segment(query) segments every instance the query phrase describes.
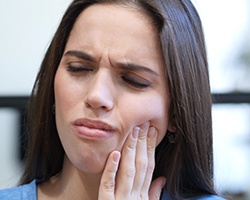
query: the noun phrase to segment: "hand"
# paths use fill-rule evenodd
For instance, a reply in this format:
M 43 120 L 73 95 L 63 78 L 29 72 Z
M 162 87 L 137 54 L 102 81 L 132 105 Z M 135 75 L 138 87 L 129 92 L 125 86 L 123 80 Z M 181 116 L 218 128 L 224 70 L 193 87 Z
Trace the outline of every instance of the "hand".
M 156 145 L 156 138 L 157 132 L 154 127 L 149 127 L 149 123 L 147 122 L 140 127 L 135 127 L 129 135 L 125 143 L 121 153 L 118 151 L 114 151 L 109 155 L 102 177 L 99 189 L 99 200 L 125 200 L 123 199 L 132 200 L 159 200 L 162 188 L 165 183 L 165 177 L 160 177 L 156 179 L 151 183 L 153 173 L 155 164 L 154 158 Z

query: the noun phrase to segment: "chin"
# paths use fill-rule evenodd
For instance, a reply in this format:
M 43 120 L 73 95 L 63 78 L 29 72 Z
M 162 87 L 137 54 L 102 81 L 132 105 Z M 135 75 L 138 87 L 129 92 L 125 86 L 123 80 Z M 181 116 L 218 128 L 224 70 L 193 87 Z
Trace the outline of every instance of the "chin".
M 76 160 L 77 159 L 73 159 L 77 162 L 74 162 L 72 159 L 72 165 L 80 171 L 86 174 L 99 174 L 103 172 L 106 163 L 107 157 L 108 156 L 101 158 L 98 155 L 94 156 L 88 155 L 87 157 L 86 155 Z
M 88 174 L 97 174 L 102 173 L 105 167 L 109 154 L 115 149 L 118 149 L 109 144 L 105 144 L 105 148 L 103 145 L 99 146 L 95 146 L 91 144 L 84 143 L 84 145 L 81 145 L 80 148 L 68 148 L 69 151 L 66 151 L 66 162 L 69 167 L 70 168 L 74 170 Z

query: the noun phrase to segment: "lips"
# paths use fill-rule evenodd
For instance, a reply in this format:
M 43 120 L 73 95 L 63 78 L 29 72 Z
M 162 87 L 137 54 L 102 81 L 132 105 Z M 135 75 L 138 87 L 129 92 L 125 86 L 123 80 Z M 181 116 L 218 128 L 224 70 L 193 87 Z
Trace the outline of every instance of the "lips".
M 79 118 L 81 119 L 78 119 L 73 122 L 73 126 L 79 136 L 83 138 L 94 139 L 105 139 L 109 137 L 115 133 L 116 132 L 116 128 L 104 122 L 97 120 L 92 120 L 84 118 Z

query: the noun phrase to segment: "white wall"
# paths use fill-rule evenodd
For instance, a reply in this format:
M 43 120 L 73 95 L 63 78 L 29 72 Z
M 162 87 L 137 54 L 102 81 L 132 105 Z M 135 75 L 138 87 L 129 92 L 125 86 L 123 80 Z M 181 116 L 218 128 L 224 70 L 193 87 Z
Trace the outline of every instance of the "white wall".
M 4 0 L 0 0 L 0 96 L 7 95 L 29 95 L 31 91 L 35 77 L 46 49 L 66 8 L 72 0 Z M 20 176 L 21 164 L 18 160 L 17 149 L 17 142 L 18 127 L 14 125 L 18 122 L 18 116 L 15 110 L 5 109 L 0 109 L 0 188 L 10 187 L 16 184 Z
M 63 13 L 71 0 L 41 0 L 43 1 L 35 0 L 0 0 L 0 70 L 0 95 L 26 95 L 30 93 L 32 86 L 42 58 Z
M 250 66 L 246 69 L 243 63 L 239 63 L 240 52 L 250 47 L 250 0 L 192 0 L 195 1 L 203 23 L 207 45 L 210 70 L 210 76 L 212 91 L 215 92 L 250 91 Z M 214 137 L 215 183 L 219 191 L 224 191 L 237 193 L 249 190 L 250 180 L 250 147 L 249 143 L 250 133 L 250 105 L 239 104 L 237 105 L 229 104 L 231 105 L 215 105 L 213 108 L 213 129 Z
M 210 74 L 212 90 L 214 92 L 227 92 L 239 89 L 250 91 L 250 85 L 249 76 L 246 74 L 240 74 L 243 70 L 239 70 L 242 66 L 236 61 L 238 56 L 239 51 L 247 47 L 247 45 L 250 49 L 250 41 L 249 37 L 250 33 L 250 0 L 192 0 L 196 5 L 201 17 L 204 26 L 204 30 L 207 43 L 209 63 L 210 67 Z M 237 85 L 237 83 L 242 82 L 243 78 L 248 84 L 242 85 Z

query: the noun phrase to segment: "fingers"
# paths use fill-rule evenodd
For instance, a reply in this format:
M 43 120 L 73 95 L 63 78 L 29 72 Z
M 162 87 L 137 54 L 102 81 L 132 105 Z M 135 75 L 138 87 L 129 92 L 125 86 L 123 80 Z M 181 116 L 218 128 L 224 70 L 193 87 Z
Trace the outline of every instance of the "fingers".
M 103 199 L 148 199 L 150 194 L 151 199 L 159 199 L 163 182 L 162 178 L 157 179 L 151 184 L 155 163 L 154 159 L 155 153 L 157 133 L 156 129 L 153 127 L 149 127 L 150 125 L 148 121 L 139 127 L 135 127 L 128 136 L 124 144 L 121 154 L 121 156 L 119 152 L 115 151 L 111 153 L 107 161 L 102 177 L 99 192 L 99 197 Z M 119 164 L 119 170 L 117 169 Z
M 166 182 L 166 181 L 165 177 L 159 177 L 153 181 L 149 190 L 149 200 L 159 200 L 160 198 L 161 193 L 162 189 L 164 186 Z
M 132 192 L 138 193 L 139 190 L 140 192 L 144 183 L 145 177 L 147 173 L 148 166 L 148 162 L 147 143 L 147 138 L 149 127 L 149 122 L 147 122 L 140 126 L 140 128 L 139 135 L 137 143 L 136 152 L 136 157 L 135 161 L 136 173 L 134 181 L 133 190 Z
M 157 130 L 153 127 L 149 127 L 151 123 L 146 122 L 142 125 L 141 125 L 138 133 L 138 137 L 137 141 L 130 138 L 128 138 L 124 145 L 122 152 L 122 159 L 121 161 L 117 180 L 122 183 L 122 186 L 118 186 L 118 192 L 123 194 L 125 196 L 129 194 L 137 199 L 141 198 L 144 199 L 148 199 L 148 193 L 150 185 L 151 185 L 152 177 L 155 165 L 155 154 Z M 131 149 L 131 143 L 133 148 Z
M 104 170 L 100 184 L 99 191 L 99 197 L 102 199 L 107 199 L 111 200 L 114 199 L 115 187 L 116 182 L 115 181 L 116 175 L 118 168 L 119 163 L 121 155 L 120 156 L 120 152 L 116 151 L 113 151 L 109 156 Z
M 122 184 L 117 187 L 117 192 L 125 196 L 130 195 L 137 198 L 148 199 L 148 193 L 151 182 L 155 164 L 154 158 L 156 145 L 156 138 L 157 132 L 154 127 L 149 127 L 150 123 L 147 122 L 140 126 L 140 129 L 136 128 L 133 132 L 132 136 L 127 139 L 124 145 L 122 152 L 122 158 L 120 164 L 119 173 L 118 171 L 117 181 Z M 137 138 L 133 137 L 136 132 Z
M 135 166 L 136 149 L 137 145 L 138 137 L 140 129 L 139 127 L 135 127 L 129 135 L 126 141 L 122 150 L 122 157 L 117 175 L 117 184 L 116 193 L 123 197 L 124 199 L 129 198 L 130 195 L 132 190 L 136 171 Z
M 141 188 L 143 194 L 146 194 L 149 190 L 150 184 L 151 186 L 152 176 L 154 171 L 155 165 L 155 153 L 157 133 L 156 129 L 154 127 L 150 127 L 148 131 L 147 144 L 147 158 L 148 156 L 147 170 L 144 181 L 142 188 L 142 190 Z

